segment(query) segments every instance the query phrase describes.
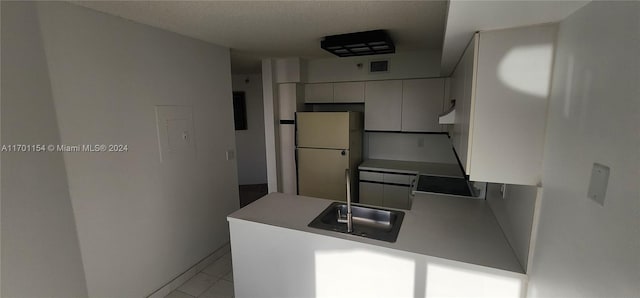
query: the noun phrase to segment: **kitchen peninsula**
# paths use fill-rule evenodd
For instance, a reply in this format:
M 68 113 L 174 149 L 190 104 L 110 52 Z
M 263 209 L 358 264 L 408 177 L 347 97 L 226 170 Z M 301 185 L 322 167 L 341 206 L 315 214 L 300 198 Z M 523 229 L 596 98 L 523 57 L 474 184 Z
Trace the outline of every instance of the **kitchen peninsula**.
M 371 297 L 432 297 L 442 293 L 494 297 L 520 297 L 527 278 L 485 201 L 454 198 L 437 195 L 421 195 L 416 197 L 411 210 L 407 210 L 396 242 L 392 243 L 341 233 L 311 228 L 306 226 L 333 201 L 278 193 L 271 194 L 228 216 L 230 227 L 236 297 L 348 297 L 354 294 Z M 468 284 L 460 288 L 461 280 Z

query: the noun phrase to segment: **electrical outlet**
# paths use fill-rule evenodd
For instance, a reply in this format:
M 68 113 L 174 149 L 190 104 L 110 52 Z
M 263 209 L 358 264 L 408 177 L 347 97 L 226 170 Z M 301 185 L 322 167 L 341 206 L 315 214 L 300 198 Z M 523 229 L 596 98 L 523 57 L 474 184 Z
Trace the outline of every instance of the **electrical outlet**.
M 506 199 L 507 186 L 506 184 L 502 184 L 500 188 L 500 193 L 503 199 Z
M 589 184 L 588 193 L 588 197 L 590 198 L 602 206 L 604 205 L 604 202 L 609 178 L 610 168 L 602 164 L 594 163 L 592 169 L 591 176 Z

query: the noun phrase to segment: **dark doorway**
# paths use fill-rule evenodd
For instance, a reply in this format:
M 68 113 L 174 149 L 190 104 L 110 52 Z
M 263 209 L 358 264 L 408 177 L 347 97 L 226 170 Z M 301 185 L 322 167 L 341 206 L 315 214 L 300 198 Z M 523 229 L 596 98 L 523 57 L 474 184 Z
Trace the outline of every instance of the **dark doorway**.
M 233 104 L 234 116 L 235 130 L 247 130 L 247 118 L 246 105 L 245 92 L 233 92 Z

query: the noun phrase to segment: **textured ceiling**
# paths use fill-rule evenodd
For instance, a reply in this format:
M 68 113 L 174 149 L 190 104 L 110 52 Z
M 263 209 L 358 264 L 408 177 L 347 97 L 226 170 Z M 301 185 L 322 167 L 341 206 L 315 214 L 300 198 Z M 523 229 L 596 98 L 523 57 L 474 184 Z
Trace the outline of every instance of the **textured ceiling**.
M 442 53 L 441 74 L 446 76 L 452 72 L 474 32 L 479 31 L 515 27 L 560 21 L 590 1 L 582 0 L 558 1 L 476 1 L 453 0 L 449 3 L 447 24 Z
M 259 59 L 265 57 L 282 57 L 297 56 L 305 58 L 333 57 L 319 47 L 322 36 L 377 29 L 387 29 L 396 44 L 397 51 L 436 49 L 442 49 L 447 1 L 79 1 L 73 3 L 120 17 L 231 48 L 232 62 L 232 72 L 237 73 L 259 72 Z

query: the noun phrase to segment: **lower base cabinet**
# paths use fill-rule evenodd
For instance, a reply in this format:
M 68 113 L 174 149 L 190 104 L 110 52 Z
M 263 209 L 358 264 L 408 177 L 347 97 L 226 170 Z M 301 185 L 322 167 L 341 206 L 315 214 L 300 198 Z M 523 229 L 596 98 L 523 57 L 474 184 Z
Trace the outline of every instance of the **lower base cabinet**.
M 410 207 L 409 200 L 410 188 L 407 186 L 387 185 L 383 185 L 383 206 L 392 208 L 405 209 L 409 209 Z
M 411 204 L 410 199 L 411 184 L 414 178 L 414 176 L 396 174 L 360 171 L 359 194 L 359 202 L 363 204 L 385 207 L 400 209 L 410 209 Z
M 359 202 L 363 204 L 379 206 L 383 206 L 383 184 L 374 183 L 366 182 L 359 182 L 359 195 L 360 199 Z

